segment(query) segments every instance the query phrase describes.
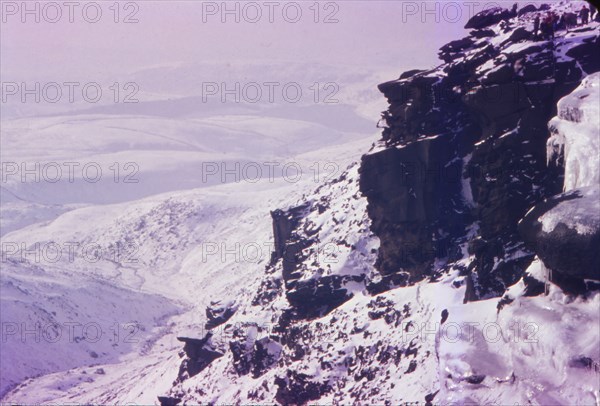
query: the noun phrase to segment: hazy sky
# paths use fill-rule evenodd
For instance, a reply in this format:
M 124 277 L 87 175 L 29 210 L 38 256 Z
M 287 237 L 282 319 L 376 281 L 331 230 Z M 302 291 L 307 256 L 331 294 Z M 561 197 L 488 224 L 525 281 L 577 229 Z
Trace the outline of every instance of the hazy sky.
M 429 67 L 437 64 L 437 49 L 450 40 L 458 38 L 464 33 L 463 27 L 472 11 L 478 11 L 494 3 L 430 2 L 375 1 L 350 1 L 248 2 L 152 1 L 118 2 L 118 23 L 114 1 L 99 1 L 95 3 L 77 2 L 72 6 L 66 6 L 62 0 L 54 3 L 26 2 L 28 10 L 24 10 L 22 1 L 2 1 L 1 56 L 2 74 L 13 78 L 30 73 L 91 75 L 102 73 L 131 72 L 143 67 L 178 62 L 257 60 L 263 61 L 278 60 L 402 68 Z M 135 22 L 124 23 L 126 17 Z

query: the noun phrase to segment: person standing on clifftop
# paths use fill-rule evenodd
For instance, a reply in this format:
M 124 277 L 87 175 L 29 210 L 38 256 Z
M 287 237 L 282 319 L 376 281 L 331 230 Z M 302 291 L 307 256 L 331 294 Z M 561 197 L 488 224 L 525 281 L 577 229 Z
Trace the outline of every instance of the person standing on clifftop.
M 580 12 L 581 21 L 582 25 L 587 25 L 589 22 L 589 17 L 590 11 L 588 7 L 584 5 Z
M 553 13 L 548 13 L 545 17 L 542 23 L 541 28 L 542 33 L 544 38 L 547 39 L 547 38 L 554 39 L 554 23 L 555 19 Z

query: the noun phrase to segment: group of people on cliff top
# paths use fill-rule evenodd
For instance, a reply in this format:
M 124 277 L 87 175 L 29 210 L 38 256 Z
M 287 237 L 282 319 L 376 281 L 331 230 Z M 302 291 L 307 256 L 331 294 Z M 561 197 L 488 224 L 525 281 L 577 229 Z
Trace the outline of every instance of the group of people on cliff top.
M 546 39 L 554 39 L 555 31 L 564 29 L 568 30 L 579 25 L 587 25 L 592 20 L 600 21 L 600 14 L 594 5 L 589 4 L 591 6 L 584 5 L 580 10 L 578 14 L 573 12 L 565 12 L 559 17 L 554 11 L 548 12 L 541 20 L 539 13 L 534 20 L 534 29 L 533 33 L 536 38 L 540 37 Z M 580 18 L 581 24 L 578 23 L 578 17 Z

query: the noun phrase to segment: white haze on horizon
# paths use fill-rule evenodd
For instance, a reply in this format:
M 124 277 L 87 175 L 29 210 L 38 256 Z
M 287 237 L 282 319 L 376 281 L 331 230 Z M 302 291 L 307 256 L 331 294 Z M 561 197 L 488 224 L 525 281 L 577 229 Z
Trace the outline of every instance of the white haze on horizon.
M 132 13 L 137 23 L 114 23 L 114 9 L 110 9 L 112 2 L 101 2 L 102 16 L 97 23 L 87 23 L 80 8 L 74 8 L 73 23 L 69 22 L 68 8 L 61 6 L 62 16 L 56 23 L 48 22 L 40 8 L 40 23 L 35 22 L 35 15 L 22 15 L 21 2 L 2 2 L 3 18 L 0 43 L 2 55 L 1 72 L 4 80 L 67 78 L 73 75 L 74 79 L 104 75 L 127 74 L 149 67 L 205 63 L 232 63 L 284 61 L 288 63 L 314 63 L 331 66 L 351 65 L 396 70 L 431 67 L 438 64 L 437 49 L 445 43 L 462 35 L 469 11 L 468 7 L 460 7 L 461 18 L 456 22 L 443 22 L 443 16 L 454 10 L 441 8 L 434 14 L 423 14 L 420 1 L 411 5 L 398 1 L 359 1 L 319 2 L 319 23 L 314 23 L 315 11 L 314 2 L 299 2 L 303 15 L 297 23 L 286 22 L 282 9 L 286 3 L 278 3 L 273 10 L 273 23 L 269 22 L 267 2 L 255 2 L 263 14 L 255 24 L 244 18 L 243 10 L 252 19 L 254 10 L 246 7 L 249 2 L 230 2 L 224 7 L 239 7 L 240 23 L 235 22 L 235 15 L 223 15 L 222 2 L 168 1 L 135 1 L 137 10 L 121 1 L 120 20 Z M 47 8 L 47 19 L 53 18 L 56 11 Z M 14 11 L 5 3 L 15 3 L 20 10 Z M 322 22 L 328 16 L 338 22 L 326 23 Z M 293 7 L 286 13 L 293 18 Z M 29 7 L 34 8 L 34 2 L 29 2 Z

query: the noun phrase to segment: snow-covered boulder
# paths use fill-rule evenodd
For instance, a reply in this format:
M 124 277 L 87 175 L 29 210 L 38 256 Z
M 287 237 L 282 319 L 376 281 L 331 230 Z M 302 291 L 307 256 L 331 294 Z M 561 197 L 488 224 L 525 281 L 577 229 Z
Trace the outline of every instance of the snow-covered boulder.
M 520 225 L 520 229 L 525 239 L 533 246 L 536 253 L 548 268 L 564 275 L 581 279 L 587 279 L 600 280 L 600 224 L 600 188 L 595 186 L 575 190 L 551 198 L 544 202 L 537 205 L 524 219 Z

